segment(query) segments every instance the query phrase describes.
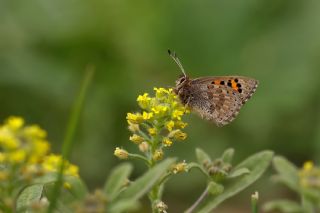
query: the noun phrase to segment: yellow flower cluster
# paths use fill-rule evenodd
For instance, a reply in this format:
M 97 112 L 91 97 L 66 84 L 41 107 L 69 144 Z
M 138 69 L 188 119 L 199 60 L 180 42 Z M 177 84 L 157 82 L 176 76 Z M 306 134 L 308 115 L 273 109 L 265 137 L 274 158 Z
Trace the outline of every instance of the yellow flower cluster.
M 308 161 L 306 162 L 305 162 L 302 169 L 300 169 L 299 174 L 300 184 L 302 187 L 309 188 L 313 188 L 320 189 L 320 168 L 315 166 L 314 166 L 313 162 L 309 161 Z
M 54 172 L 58 171 L 59 165 L 62 161 L 61 156 L 49 154 L 50 150 L 50 145 L 46 138 L 47 133 L 37 125 L 31 125 L 25 126 L 24 118 L 12 116 L 5 121 L 3 125 L 0 125 L 0 180 L 15 181 L 14 178 L 21 179 L 32 180 L 32 176 L 38 176 L 50 172 Z M 67 162 L 65 162 L 65 167 L 64 174 L 78 176 L 78 167 Z M 0 182 L 0 184 L 7 184 L 4 182 Z M 9 175 L 11 180 L 8 180 Z M 11 175 L 17 175 L 15 177 Z
M 19 117 L 10 117 L 5 121 L 4 125 L 0 126 L 0 145 L 1 149 L 0 156 L 0 163 L 8 163 L 15 164 L 23 162 L 27 164 L 40 162 L 43 158 L 48 152 L 50 148 L 48 141 L 46 139 L 46 132 L 36 125 L 33 125 L 24 127 L 24 120 Z
M 155 93 L 155 97 L 149 97 L 148 92 L 138 96 L 137 101 L 139 105 L 144 111 L 141 113 L 127 113 L 127 119 L 130 124 L 139 124 L 147 121 L 151 122 L 165 117 L 166 119 L 169 131 L 174 127 L 183 128 L 186 126 L 186 123 L 181 122 L 181 118 L 184 114 L 189 112 L 185 107 L 180 104 L 176 94 L 174 94 L 173 89 L 154 88 Z
M 151 161 L 157 161 L 162 159 L 163 155 L 163 147 L 169 147 L 176 141 L 186 140 L 187 134 L 182 131 L 188 124 L 182 121 L 182 116 L 190 112 L 180 102 L 177 96 L 172 89 L 158 88 L 154 88 L 155 96 L 153 98 L 147 93 L 138 96 L 137 100 L 138 104 L 142 110 L 141 112 L 133 113 L 127 113 L 126 119 L 129 125 L 129 130 L 134 134 L 129 137 L 129 140 L 139 146 L 139 150 Z M 126 159 L 129 154 L 121 149 L 117 148 L 114 153 L 119 159 Z
M 61 164 L 62 162 L 62 156 L 53 154 L 49 154 L 51 155 L 45 156 L 45 158 L 43 160 L 42 166 L 45 172 L 49 173 L 50 172 L 58 172 Z M 65 175 L 69 175 L 77 177 L 79 177 L 79 168 L 76 166 L 66 161 L 65 163 L 64 161 L 64 173 Z

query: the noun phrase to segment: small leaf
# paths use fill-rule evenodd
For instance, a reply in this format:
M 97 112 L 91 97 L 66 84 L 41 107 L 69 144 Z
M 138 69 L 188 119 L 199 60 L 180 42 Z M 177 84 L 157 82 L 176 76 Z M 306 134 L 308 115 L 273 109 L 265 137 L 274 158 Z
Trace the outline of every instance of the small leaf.
M 221 194 L 224 190 L 224 186 L 215 182 L 211 181 L 212 182 L 209 182 L 208 186 L 208 190 L 211 195 L 217 195 Z
M 264 152 L 257 153 L 249 157 L 237 166 L 236 165 L 235 170 L 242 168 L 248 168 L 251 172 L 236 179 L 229 180 L 226 184 L 223 193 L 217 196 L 209 196 L 202 207 L 198 212 L 203 213 L 211 212 L 215 208 L 222 202 L 227 199 L 233 196 L 247 187 L 257 180 L 264 172 L 268 167 L 271 162 L 273 156 L 273 152 L 269 151 L 262 151 Z
M 199 164 L 202 165 L 203 165 L 204 162 L 211 162 L 211 160 L 210 156 L 201 149 L 199 148 L 197 148 L 196 151 L 196 156 Z
M 155 166 L 148 171 L 143 175 L 135 181 L 123 191 L 120 194 L 114 202 L 109 204 L 109 209 L 115 208 L 113 207 L 121 204 L 118 203 L 124 202 L 133 203 L 139 199 L 145 194 L 150 191 L 150 190 L 161 178 L 167 172 L 170 167 L 175 161 L 175 159 L 169 158 L 168 158 Z
M 283 157 L 281 156 L 275 156 L 273 160 L 273 165 L 278 174 L 279 177 L 277 179 L 279 180 L 286 185 L 286 186 L 295 191 L 298 192 L 300 191 L 299 183 L 298 170 L 296 166 Z
M 222 158 L 223 162 L 227 163 L 231 163 L 232 160 L 234 155 L 234 149 L 232 148 L 228 148 L 230 149 L 225 150 L 222 156 Z
M 118 202 L 110 208 L 108 212 L 113 213 L 127 212 L 129 211 L 131 212 L 137 210 L 140 206 L 140 205 L 136 200 L 130 199 L 124 199 Z
M 43 185 L 41 184 L 36 184 L 27 187 L 22 191 L 17 200 L 17 212 L 26 212 L 26 211 L 30 205 L 31 204 L 34 202 L 40 201 L 40 199 L 42 195 L 43 189 Z
M 210 178 L 210 175 L 204 170 L 202 166 L 197 163 L 193 162 L 189 163 L 188 164 L 188 171 L 191 171 L 193 169 L 197 169 L 201 171 L 204 175 Z
M 250 172 L 250 170 L 246 168 L 239 168 L 241 169 L 234 170 L 231 172 L 232 173 L 228 175 L 228 178 L 233 178 L 241 176 L 245 174 L 251 173 Z
M 124 185 L 130 174 L 131 174 L 132 168 L 131 164 L 125 163 L 122 164 L 113 169 L 104 187 L 104 192 L 110 200 L 111 201 L 119 194 L 120 190 Z
M 52 173 L 48 173 L 42 176 L 35 178 L 33 182 L 36 184 L 43 184 L 52 183 L 57 181 L 58 174 L 54 172 L 50 172 Z
M 63 181 L 70 184 L 70 188 L 67 190 L 74 196 L 75 200 L 83 199 L 88 193 L 88 189 L 87 187 L 81 179 L 77 177 L 71 176 L 65 176 Z
M 272 201 L 267 203 L 263 206 L 264 211 L 268 212 L 273 211 L 279 211 L 285 213 L 300 213 L 305 212 L 301 206 L 297 203 L 293 201 L 283 199 L 283 200 Z

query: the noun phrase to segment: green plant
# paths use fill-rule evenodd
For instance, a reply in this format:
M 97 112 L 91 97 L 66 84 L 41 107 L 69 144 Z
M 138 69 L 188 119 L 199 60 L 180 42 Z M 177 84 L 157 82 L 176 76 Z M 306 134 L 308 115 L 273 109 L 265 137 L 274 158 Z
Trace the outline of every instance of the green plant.
M 264 211 L 270 211 L 277 210 L 286 213 L 299 213 L 303 212 L 307 213 L 318 212 L 320 209 L 320 168 L 313 165 L 313 163 L 309 161 L 306 162 L 301 169 L 298 168 L 288 160 L 281 156 L 276 156 L 273 160 L 273 165 L 277 173 L 273 178 L 275 182 L 283 184 L 297 194 L 299 195 L 300 201 L 294 201 L 286 199 L 280 199 L 268 202 L 264 206 Z
M 0 182 L 0 210 L 7 212 L 52 212 L 56 211 L 65 212 L 108 212 L 115 213 L 131 211 L 139 208 L 141 199 L 144 195 L 148 196 L 151 203 L 152 212 L 166 212 L 168 208 L 164 201 L 163 194 L 168 179 L 176 177 L 178 173 L 189 172 L 195 169 L 200 170 L 207 179 L 207 185 L 204 191 L 193 205 L 184 212 L 209 212 L 225 200 L 235 195 L 258 179 L 267 168 L 271 161 L 274 152 L 264 151 L 254 154 L 235 166 L 232 163 L 234 149 L 227 149 L 220 157 L 213 159 L 201 149 L 196 149 L 197 162 L 176 161 L 179 158 L 166 158 L 165 152 L 175 143 L 182 143 L 188 135 L 183 131 L 187 124 L 183 121 L 183 117 L 190 112 L 186 107 L 182 106 L 172 89 L 155 88 L 155 96 L 151 97 L 146 93 L 139 96 L 137 100 L 142 112 L 132 113 L 127 114 L 128 127 L 132 134 L 129 139 L 138 146 L 139 153 L 132 153 L 118 147 L 114 151 L 114 155 L 123 160 L 134 159 L 140 160 L 146 164 L 148 169 L 145 173 L 132 182 L 129 177 L 133 169 L 131 163 L 124 163 L 119 165 L 112 170 L 103 188 L 90 193 L 78 174 L 78 167 L 68 162 L 68 158 L 72 149 L 73 137 L 85 96 L 93 71 L 89 70 L 70 118 L 63 147 L 62 156 L 49 154 L 49 144 L 46 140 L 44 130 L 37 126 L 24 126 L 23 118 L 15 117 L 9 118 L 0 128 L 0 178 L 3 182 Z M 253 212 L 257 212 L 256 203 L 252 202 Z

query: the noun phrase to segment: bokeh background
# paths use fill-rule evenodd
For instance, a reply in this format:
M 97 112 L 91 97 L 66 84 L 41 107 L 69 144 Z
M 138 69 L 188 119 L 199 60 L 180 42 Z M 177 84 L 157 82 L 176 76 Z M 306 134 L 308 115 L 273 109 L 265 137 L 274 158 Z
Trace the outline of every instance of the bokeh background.
M 165 1 L 93 0 L 54 0 L 1 0 L 0 8 L 0 120 L 12 115 L 22 116 L 30 123 L 37 123 L 47 130 L 54 152 L 60 152 L 66 123 L 86 66 L 92 63 L 96 68 L 95 78 L 88 95 L 78 131 L 71 161 L 80 166 L 80 174 L 92 190 L 102 185 L 111 168 L 120 162 L 113 155 L 114 146 L 124 146 L 130 151 L 137 151 L 128 140 L 129 135 L 125 118 L 127 112 L 137 110 L 136 97 L 144 92 L 152 93 L 153 87 L 171 87 L 180 73 L 179 69 L 167 55 L 167 48 L 177 51 L 188 74 L 192 77 L 212 75 L 241 75 L 254 77 L 259 80 L 260 84 L 254 96 L 243 108 L 237 119 L 226 127 L 218 128 L 194 115 L 189 116 L 187 132 L 189 136 L 186 142 L 176 144 L 167 152 L 167 156 L 176 156 L 189 162 L 195 160 L 194 147 L 201 147 L 213 156 L 219 156 L 225 148 L 236 148 L 235 162 L 239 162 L 247 156 L 261 150 L 270 149 L 288 158 L 299 166 L 306 160 L 319 160 L 320 146 L 320 1 L 278 0 L 266 0 L 226 1 L 210 0 L 197 1 L 189 0 Z M 165 193 L 165 200 L 168 204 L 171 212 L 179 212 L 191 205 L 205 185 L 205 179 L 196 171 L 172 179 Z M 249 212 L 250 194 L 259 189 L 262 202 L 273 198 L 291 195 L 282 188 L 271 183 L 270 176 L 273 172 L 271 168 L 264 178 L 242 193 L 221 206 L 218 212 Z M 139 162 L 133 162 L 135 167 L 134 176 L 141 174 L 146 168 Z

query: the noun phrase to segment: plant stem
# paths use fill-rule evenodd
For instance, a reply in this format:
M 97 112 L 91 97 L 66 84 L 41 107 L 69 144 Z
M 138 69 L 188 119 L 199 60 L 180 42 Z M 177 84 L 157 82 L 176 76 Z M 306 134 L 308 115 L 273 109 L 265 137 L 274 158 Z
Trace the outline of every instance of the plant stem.
M 52 213 L 55 209 L 60 192 L 60 189 L 62 185 L 63 181 L 63 172 L 64 168 L 65 160 L 67 160 L 70 154 L 71 150 L 74 140 L 73 140 L 76 128 L 79 121 L 80 115 L 88 88 L 91 82 L 94 71 L 94 67 L 90 66 L 89 65 L 86 69 L 86 73 L 83 81 L 81 86 L 79 94 L 74 104 L 67 126 L 66 132 L 63 143 L 62 152 L 62 159 L 58 174 L 56 183 L 55 184 L 53 189 L 49 207 L 47 212 Z
M 185 213 L 192 213 L 195 209 L 202 201 L 207 195 L 209 190 L 209 186 L 208 185 L 201 195 L 192 206 L 185 211 Z
M 259 196 L 258 192 L 255 192 L 255 193 L 251 195 L 251 205 L 252 213 L 258 213 L 258 202 Z

